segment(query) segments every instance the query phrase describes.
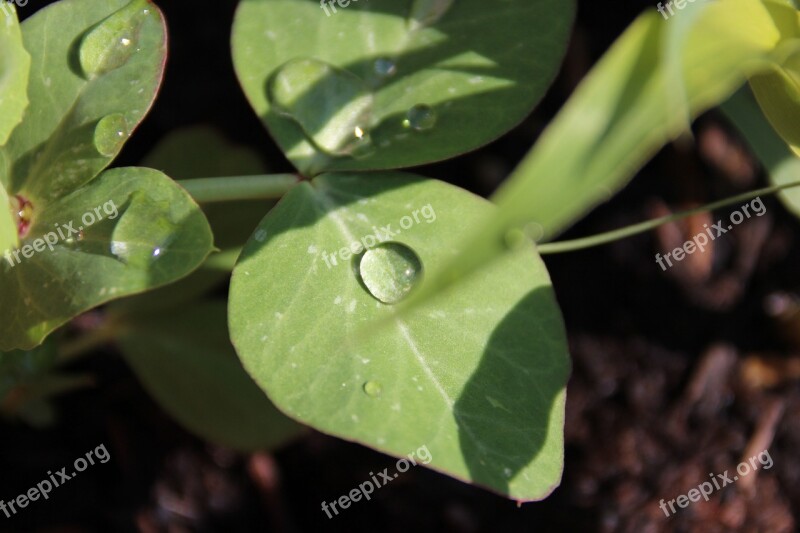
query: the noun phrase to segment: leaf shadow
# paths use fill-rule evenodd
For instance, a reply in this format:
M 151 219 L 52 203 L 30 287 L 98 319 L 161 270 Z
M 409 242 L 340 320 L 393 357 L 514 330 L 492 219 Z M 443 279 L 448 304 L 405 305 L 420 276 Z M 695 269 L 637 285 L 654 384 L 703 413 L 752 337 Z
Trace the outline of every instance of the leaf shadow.
M 504 318 L 492 333 L 479 365 L 465 385 L 454 406 L 454 415 L 459 427 L 460 446 L 473 482 L 505 495 L 511 495 L 510 484 L 512 479 L 545 451 L 543 447 L 551 430 L 561 432 L 563 427 L 553 428 L 551 419 L 570 372 L 570 361 L 566 350 L 562 358 L 552 352 L 559 350 L 559 343 L 548 343 L 541 341 L 544 336 L 553 337 L 553 331 L 557 326 L 566 346 L 566 339 L 562 324 L 549 323 L 538 327 L 532 327 L 542 316 L 550 316 L 557 303 L 551 289 L 540 287 L 527 294 Z M 558 457 L 545 475 L 552 477 L 562 469 L 562 458 Z M 513 359 L 513 354 L 524 354 L 525 360 Z M 525 390 L 534 390 L 534 394 L 524 394 Z M 541 457 L 544 464 L 550 460 L 546 457 Z M 555 483 L 546 493 L 555 488 Z

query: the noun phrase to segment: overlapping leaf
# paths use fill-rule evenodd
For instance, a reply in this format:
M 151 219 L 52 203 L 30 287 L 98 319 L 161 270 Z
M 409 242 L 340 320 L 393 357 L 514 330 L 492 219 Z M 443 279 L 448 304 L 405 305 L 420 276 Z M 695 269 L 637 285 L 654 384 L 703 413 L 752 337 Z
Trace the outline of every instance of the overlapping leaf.
M 500 210 L 462 249 L 467 250 L 454 260 L 423 292 L 431 293 L 481 267 L 526 236 L 538 240 L 552 238 L 623 186 L 662 145 L 686 130 L 687 119 L 724 100 L 750 76 L 769 68 L 797 47 L 796 12 L 787 6 L 758 0 L 730 0 L 723 2 L 690 4 L 676 16 L 689 16 L 692 24 L 671 24 L 654 11 L 642 15 L 620 38 L 590 73 L 515 172 L 494 198 Z M 670 38 L 673 31 L 680 31 L 681 39 Z M 664 48 L 678 46 L 678 51 Z
M 285 153 L 303 173 L 317 173 L 323 170 L 390 169 L 418 165 L 459 155 L 494 140 L 520 122 L 540 99 L 556 73 L 568 40 L 574 5 L 573 0 L 506 0 L 498 3 L 481 0 L 438 1 L 422 0 L 374 0 L 350 3 L 345 9 L 311 0 L 245 0 L 240 4 L 233 30 L 234 61 L 239 79 L 249 100 Z
M 39 343 L 47 334 L 79 313 L 113 299 L 163 285 L 184 276 L 201 264 L 211 249 L 212 237 L 208 224 L 199 208 L 181 188 L 160 172 L 141 168 L 123 168 L 107 171 L 84 187 L 50 204 L 40 212 L 20 250 L 7 253 L 0 263 L 0 292 L 3 302 L 0 324 L 0 350 L 31 347 Z M 49 238 L 53 246 L 35 244 Z
M 90 3 L 66 0 L 41 10 L 23 24 L 23 39 L 33 61 L 28 92 L 31 101 L 23 121 L 14 131 L 7 145 L 0 149 L 0 179 L 7 193 L 6 206 L 10 201 L 19 212 L 14 228 L 19 230 L 12 247 L 4 243 L 0 272 L 0 296 L 3 302 L 0 318 L 0 351 L 36 346 L 53 330 L 77 314 L 115 298 L 153 288 L 181 278 L 200 265 L 211 249 L 212 239 L 206 219 L 186 192 L 164 175 L 153 170 L 129 168 L 98 174 L 108 165 L 149 108 L 161 80 L 166 51 L 164 23 L 159 11 L 146 0 L 100 0 Z
M 12 131 L 22 119 L 23 114 L 28 104 L 27 87 L 30 65 L 30 57 L 23 47 L 22 38 L 14 4 L 4 3 L 0 8 L 0 64 L 0 146 L 4 145 Z
M 150 107 L 160 84 L 166 55 L 166 38 L 164 24 L 159 11 L 146 0 L 97 0 L 90 3 L 78 0 L 64 0 L 39 11 L 23 24 L 24 43 L 33 60 L 28 90 L 30 102 L 24 122 L 15 130 L 1 156 L 0 179 L 9 193 L 23 195 L 37 207 L 72 191 L 91 180 L 110 163 Z
M 409 280 L 463 252 L 457 244 L 495 211 L 488 202 L 453 186 L 396 172 L 373 175 L 326 174 L 293 189 L 263 221 L 243 251 L 232 280 L 229 317 L 232 339 L 247 370 L 280 409 L 292 417 L 318 429 L 399 456 L 426 445 L 434 458 L 430 467 L 520 500 L 541 499 L 558 484 L 562 470 L 564 398 L 569 363 L 562 321 L 545 267 L 530 246 L 495 263 L 481 279 L 469 282 L 400 319 L 394 319 L 395 305 L 381 303 L 402 289 Z M 361 338 L 359 331 L 379 320 L 388 320 L 391 326 Z M 384 263 L 398 245 L 405 255 Z M 374 254 L 362 264 L 365 245 Z
M 800 159 L 775 132 L 753 97 L 747 89 L 742 89 L 722 106 L 722 110 L 740 131 L 747 141 L 750 147 L 764 166 L 772 184 L 777 185 L 782 185 L 800 180 Z M 779 196 L 789 210 L 800 216 L 800 189 L 794 188 L 779 192 Z
M 238 449 L 247 450 L 277 447 L 300 433 L 301 427 L 278 412 L 264 394 L 244 371 L 229 341 L 226 323 L 226 305 L 221 302 L 196 303 L 191 306 L 174 307 L 164 310 L 124 316 L 120 346 L 126 359 L 149 392 L 167 411 L 189 430 L 208 440 Z

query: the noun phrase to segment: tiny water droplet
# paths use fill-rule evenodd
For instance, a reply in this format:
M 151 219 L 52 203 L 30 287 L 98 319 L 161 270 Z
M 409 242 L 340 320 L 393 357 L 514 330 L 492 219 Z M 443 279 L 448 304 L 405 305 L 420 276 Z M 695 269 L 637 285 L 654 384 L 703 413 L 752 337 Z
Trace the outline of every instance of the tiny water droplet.
M 505 244 L 510 249 L 514 249 L 530 243 L 539 243 L 545 235 L 544 226 L 536 222 L 527 222 L 522 228 L 516 227 L 507 231 L 504 237 Z
M 109 157 L 117 153 L 128 137 L 128 127 L 125 118 L 122 114 L 113 114 L 105 117 L 100 120 L 95 128 L 94 137 L 94 143 L 97 150 L 100 154 Z
M 380 58 L 375 61 L 373 66 L 374 72 L 381 78 L 387 78 L 393 76 L 397 71 L 397 67 L 395 62 L 388 58 Z
M 382 392 L 382 387 L 380 383 L 373 381 L 367 381 L 363 386 L 364 392 L 369 396 L 374 398 L 380 396 Z
M 270 103 L 276 112 L 296 122 L 301 128 L 309 141 L 323 151 L 335 156 L 348 155 L 358 156 L 359 152 L 371 150 L 369 127 L 375 98 L 363 81 L 352 73 L 315 59 L 301 58 L 289 61 L 279 68 L 268 82 L 267 95 Z
M 84 36 L 79 49 L 79 59 L 81 67 L 87 76 L 94 77 L 111 71 L 124 65 L 137 50 L 136 44 L 142 24 L 146 19 L 148 11 L 142 7 L 147 6 L 147 0 L 134 0 L 127 5 L 109 16 L 94 27 Z
M 449 10 L 454 5 L 454 0 L 414 0 L 410 11 L 409 18 L 412 30 L 431 25 L 439 21 Z
M 436 112 L 431 106 L 420 104 L 409 109 L 403 122 L 403 126 L 418 131 L 424 131 L 432 129 L 436 125 L 437 117 Z
M 364 252 L 359 260 L 357 272 L 364 285 L 371 295 L 381 302 L 388 304 L 394 304 L 405 298 L 421 279 L 423 267 L 418 255 L 410 248 L 400 243 L 384 243 Z
M 510 249 L 516 249 L 522 247 L 528 240 L 527 236 L 523 230 L 519 228 L 514 228 L 507 231 L 504 237 L 504 241 L 506 246 Z

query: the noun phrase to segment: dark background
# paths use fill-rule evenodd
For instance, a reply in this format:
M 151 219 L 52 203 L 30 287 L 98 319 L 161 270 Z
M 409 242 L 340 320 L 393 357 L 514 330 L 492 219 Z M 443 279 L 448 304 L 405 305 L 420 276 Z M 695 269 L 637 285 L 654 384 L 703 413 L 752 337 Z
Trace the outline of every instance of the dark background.
M 709 254 L 663 273 L 654 262 L 653 255 L 673 248 L 728 212 L 698 217 L 604 247 L 546 258 L 569 333 L 574 369 L 568 392 L 564 483 L 546 501 L 522 505 L 418 467 L 376 493 L 371 502 L 360 502 L 330 521 L 319 507 L 368 479 L 368 472 L 394 466 L 393 460 L 368 449 L 314 432 L 274 454 L 241 455 L 200 441 L 183 431 L 149 398 L 115 352 L 100 353 L 74 365 L 74 371 L 96 374 L 97 386 L 59 399 L 59 422 L 48 430 L 35 430 L 16 422 L 0 421 L 0 498 L 7 501 L 39 482 L 54 465 L 65 465 L 104 442 L 112 461 L 92 467 L 51 494 L 50 500 L 33 502 L 11 521 L 0 514 L 0 531 L 449 531 L 795 531 L 800 520 L 800 406 L 798 384 L 798 223 L 775 199 L 767 198 L 767 215 L 746 222 L 717 243 Z M 212 124 L 232 140 L 259 150 L 272 173 L 292 170 L 249 107 L 235 79 L 228 50 L 235 1 L 162 1 L 170 32 L 170 56 L 163 88 L 154 108 L 114 165 L 136 165 L 167 133 L 182 126 Z M 665 148 L 625 190 L 571 229 L 564 238 L 593 234 L 765 185 L 764 176 L 719 114 L 712 111 L 697 120 L 694 139 Z M 510 173 L 583 75 L 638 13 L 655 3 L 633 0 L 610 2 L 581 0 L 571 47 L 558 80 L 536 112 L 511 133 L 475 153 L 414 171 L 487 195 Z M 748 449 L 759 452 L 768 447 L 775 465 L 667 519 L 658 507 L 659 499 L 673 499 L 708 479 L 708 473 L 734 469 Z M 20 13 L 27 16 L 46 3 L 32 0 Z

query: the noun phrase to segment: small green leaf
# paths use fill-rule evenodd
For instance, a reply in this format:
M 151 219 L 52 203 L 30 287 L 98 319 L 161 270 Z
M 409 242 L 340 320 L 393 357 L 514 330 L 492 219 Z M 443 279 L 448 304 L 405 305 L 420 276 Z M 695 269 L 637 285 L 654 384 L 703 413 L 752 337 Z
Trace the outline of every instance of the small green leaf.
M 27 89 L 31 59 L 23 46 L 22 38 L 14 4 L 3 2 L 0 6 L 0 58 L 0 147 L 5 144 L 14 128 L 20 123 L 28 103 Z
M 727 0 L 723 2 L 687 4 L 685 12 L 691 16 L 692 28 L 667 22 L 654 10 L 639 17 L 617 41 L 587 76 L 520 165 L 493 198 L 500 209 L 461 249 L 465 251 L 440 272 L 432 273 L 431 280 L 417 298 L 422 300 L 490 262 L 508 248 L 516 232 L 539 242 L 553 238 L 628 182 L 639 168 L 665 143 L 686 131 L 687 119 L 724 100 L 750 76 L 762 71 L 799 44 L 793 33 L 794 10 L 758 0 Z M 670 32 L 680 32 L 681 39 L 671 38 Z M 679 48 L 677 52 L 666 50 L 670 46 Z
M 773 185 L 781 185 L 792 182 L 796 182 L 800 176 L 800 158 L 787 145 L 771 126 L 751 93 L 746 89 L 742 89 L 723 105 L 722 109 L 725 114 L 733 123 L 744 137 L 752 150 L 767 170 L 770 181 Z M 800 189 L 793 188 L 779 192 L 779 196 L 789 210 L 800 217 Z
M 229 318 L 232 340 L 246 368 L 282 412 L 319 430 L 399 456 L 426 444 L 434 458 L 430 467 L 522 501 L 544 498 L 560 481 L 563 456 L 564 393 L 569 363 L 563 324 L 544 265 L 530 246 L 502 258 L 482 276 L 398 319 L 395 312 L 409 288 L 412 294 L 427 268 L 446 262 L 463 251 L 456 245 L 495 212 L 487 201 L 447 184 L 395 172 L 374 175 L 326 174 L 294 188 L 259 225 L 235 268 L 230 291 Z M 382 329 L 371 328 L 377 320 L 392 324 Z
M 23 23 L 24 45 L 32 57 L 31 76 L 28 91 L 30 103 L 25 120 L 15 129 L 8 143 L 0 152 L 0 178 L 10 194 L 21 194 L 39 208 L 90 181 L 108 165 L 149 109 L 161 81 L 166 54 L 166 37 L 163 19 L 157 8 L 146 0 L 63 0 L 42 9 Z M 103 64 L 87 72 L 82 68 L 96 61 Z
M 264 394 L 244 371 L 230 343 L 226 323 L 226 304 L 206 302 L 192 306 L 121 316 L 122 332 L 118 342 L 125 358 L 150 394 L 161 404 L 166 411 L 188 429 L 205 439 L 241 450 L 270 449 L 281 445 L 301 432 L 303 428 L 278 412 Z M 117 305 L 116 312 L 123 308 Z
M 566 47 L 574 11 L 573 0 L 507 0 L 499 3 L 480 0 L 378 0 L 351 2 L 345 9 L 332 2 L 313 0 L 243 0 L 237 12 L 232 37 L 235 68 L 246 95 L 284 152 L 301 172 L 311 174 L 327 170 L 392 169 L 443 160 L 474 149 L 492 141 L 519 123 L 542 97 L 556 73 Z M 426 110 L 423 127 L 413 127 L 421 109 Z
M 31 347 L 41 342 L 45 336 L 74 316 L 110 300 L 170 283 L 188 274 L 200 265 L 211 250 L 212 235 L 205 217 L 186 192 L 160 172 L 141 168 L 122 168 L 105 172 L 86 186 L 48 205 L 36 215 L 28 234 L 21 242 L 21 250 L 8 251 L 0 261 L 0 292 L 4 301 L 0 313 L 0 350 Z

